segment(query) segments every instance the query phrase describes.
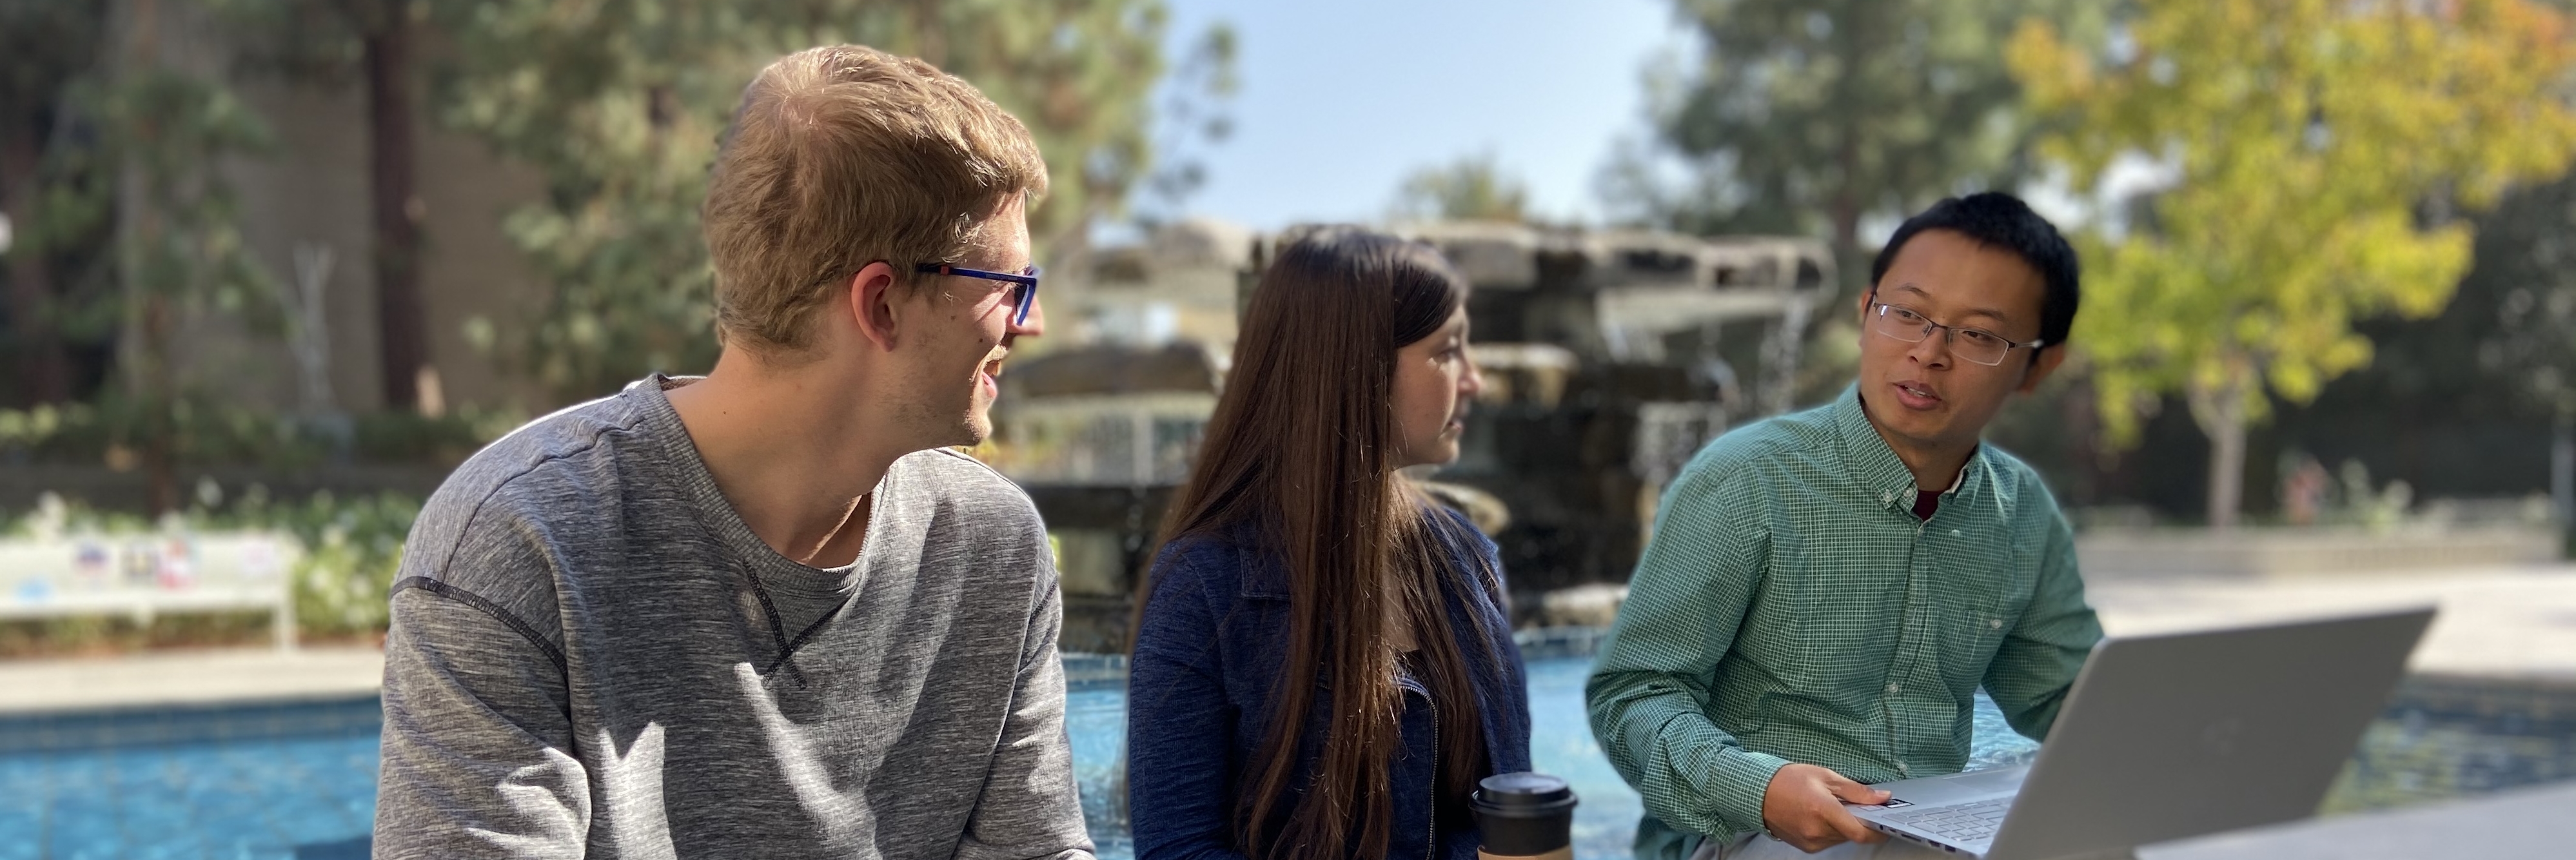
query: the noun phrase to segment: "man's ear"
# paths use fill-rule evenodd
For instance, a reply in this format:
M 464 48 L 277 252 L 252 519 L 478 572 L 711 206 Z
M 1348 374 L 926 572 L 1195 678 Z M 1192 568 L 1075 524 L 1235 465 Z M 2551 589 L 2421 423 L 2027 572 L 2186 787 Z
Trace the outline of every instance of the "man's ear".
M 879 349 L 890 352 L 897 347 L 897 322 L 898 310 L 895 305 L 900 296 L 894 271 L 889 264 L 879 261 L 868 264 L 854 275 L 847 286 L 851 318 L 861 335 Z
M 2033 362 L 2027 366 L 2024 378 L 2015 391 L 2026 395 L 2031 393 L 2061 365 L 2067 357 L 2066 347 L 2059 344 L 2051 344 L 2039 350 Z
M 1856 300 L 1855 305 L 1857 342 L 1863 350 L 1867 350 L 1870 328 L 1869 309 L 1874 297 L 1875 289 L 1874 285 L 1869 289 L 1865 289 Z

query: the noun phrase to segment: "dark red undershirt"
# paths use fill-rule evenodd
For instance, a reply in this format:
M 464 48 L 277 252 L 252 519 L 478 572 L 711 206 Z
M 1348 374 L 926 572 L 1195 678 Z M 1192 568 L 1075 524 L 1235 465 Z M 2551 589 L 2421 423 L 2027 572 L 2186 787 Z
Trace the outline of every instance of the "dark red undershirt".
M 1934 513 L 1938 506 L 1941 493 L 1918 490 L 1917 497 L 1912 507 L 1912 513 L 1922 521 L 1927 521 Z

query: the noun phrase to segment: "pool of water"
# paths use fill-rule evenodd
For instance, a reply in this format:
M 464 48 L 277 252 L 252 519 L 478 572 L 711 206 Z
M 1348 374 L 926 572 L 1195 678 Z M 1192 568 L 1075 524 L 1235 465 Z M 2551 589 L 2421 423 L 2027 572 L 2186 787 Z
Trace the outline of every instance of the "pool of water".
M 1640 797 L 1616 774 L 1590 733 L 1581 691 L 1590 663 L 1588 657 L 1558 656 L 1530 660 L 1528 669 L 1533 726 L 1532 757 L 1535 769 L 1568 779 L 1580 800 L 1574 826 L 1576 854 L 1583 859 L 1625 857 L 1642 809 Z M 1077 684 L 1069 696 L 1068 712 L 1078 777 L 1082 783 L 1086 817 L 1104 860 L 1131 857 L 1123 814 L 1114 803 L 1119 751 L 1125 732 L 1124 689 L 1114 684 Z M 2027 762 L 2038 746 L 2012 732 L 1991 702 L 1978 696 L 1976 739 L 1969 770 Z
M 0 720 L 0 860 L 107 858 L 301 858 L 305 860 L 365 859 L 374 806 L 381 714 L 375 698 L 343 701 L 213 709 L 171 709 Z
M 305 859 L 365 858 L 373 811 L 380 713 L 374 698 L 330 702 L 0 718 L 0 860 L 96 858 Z M 2371 730 L 2325 806 L 2329 812 L 2371 809 L 2576 777 L 2576 693 L 2479 682 L 2412 680 Z M 1580 693 L 1589 658 L 1534 648 L 1530 665 L 1534 766 L 1570 779 L 1581 798 L 1575 828 L 1577 855 L 1588 860 L 1625 857 L 1641 803 L 1612 770 L 1588 731 Z M 1115 792 L 1125 721 L 1121 665 L 1113 658 L 1069 658 L 1068 721 L 1085 812 L 1105 860 L 1125 860 L 1131 853 Z M 1998 711 L 1979 697 L 1971 770 L 2026 762 L 2037 747 L 2006 728 Z

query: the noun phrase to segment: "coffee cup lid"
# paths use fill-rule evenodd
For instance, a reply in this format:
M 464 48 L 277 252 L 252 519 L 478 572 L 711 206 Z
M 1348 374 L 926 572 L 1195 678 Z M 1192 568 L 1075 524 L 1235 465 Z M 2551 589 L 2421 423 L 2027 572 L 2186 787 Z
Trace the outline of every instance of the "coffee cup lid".
M 1564 779 L 1555 776 L 1531 772 L 1517 772 L 1486 777 L 1480 781 L 1479 799 L 1492 806 L 1505 808 L 1554 806 L 1570 798 L 1572 793 Z

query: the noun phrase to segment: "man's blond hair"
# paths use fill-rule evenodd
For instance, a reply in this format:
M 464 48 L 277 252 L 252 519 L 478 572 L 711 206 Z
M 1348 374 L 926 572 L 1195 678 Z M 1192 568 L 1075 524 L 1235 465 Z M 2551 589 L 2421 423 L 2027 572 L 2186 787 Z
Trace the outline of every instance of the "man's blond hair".
M 717 323 L 727 342 L 770 354 L 804 352 L 811 344 L 813 316 L 859 270 L 875 260 L 890 263 L 900 283 L 911 283 L 918 263 L 952 261 L 978 239 L 979 229 L 1009 197 L 1044 194 L 1047 170 L 1026 127 L 969 84 L 922 61 L 852 44 L 809 49 L 777 60 L 761 71 L 747 88 L 713 168 L 701 218 L 714 270 Z

